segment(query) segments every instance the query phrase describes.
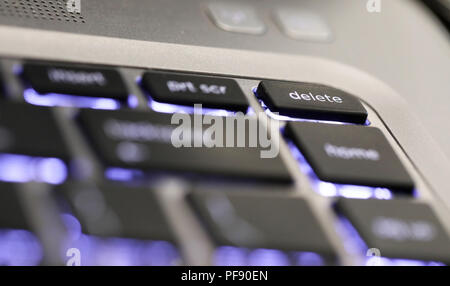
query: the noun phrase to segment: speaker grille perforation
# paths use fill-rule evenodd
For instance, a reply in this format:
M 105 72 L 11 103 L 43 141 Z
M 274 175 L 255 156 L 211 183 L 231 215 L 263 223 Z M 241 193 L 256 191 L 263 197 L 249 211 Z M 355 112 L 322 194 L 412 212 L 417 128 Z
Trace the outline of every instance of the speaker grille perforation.
M 79 12 L 69 12 L 66 6 L 67 0 L 0 0 L 0 17 L 12 17 L 25 18 L 39 20 L 44 20 L 77 23 L 85 23 L 86 21 L 84 17 Z

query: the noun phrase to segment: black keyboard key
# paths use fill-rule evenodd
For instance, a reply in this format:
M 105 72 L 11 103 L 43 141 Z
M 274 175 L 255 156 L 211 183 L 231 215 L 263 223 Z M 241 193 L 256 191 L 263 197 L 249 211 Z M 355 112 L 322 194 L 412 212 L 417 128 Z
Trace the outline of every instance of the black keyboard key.
M 157 102 L 191 106 L 195 104 L 202 104 L 202 107 L 209 108 L 217 108 L 245 112 L 249 105 L 245 96 L 237 83 L 233 79 L 186 74 L 166 72 L 149 71 L 145 73 L 142 79 L 142 86 L 150 95 Z
M 406 200 L 373 200 L 339 199 L 336 205 L 337 211 L 349 220 L 366 243 L 368 248 L 379 248 L 382 257 L 396 258 L 450 263 L 450 238 L 430 207 L 423 203 L 414 202 Z
M 60 189 L 69 203 L 75 216 L 80 221 L 83 233 L 103 237 L 113 237 L 130 238 L 146 240 L 158 240 L 174 242 L 175 238 L 153 190 L 145 187 L 129 187 L 121 185 L 110 184 L 106 184 L 93 188 L 72 184 L 70 185 L 62 185 Z
M 29 83 L 34 90 L 41 94 L 46 94 L 53 93 L 80 96 L 108 98 L 125 101 L 128 95 L 126 86 L 119 72 L 113 69 L 94 67 L 84 67 L 66 64 L 38 63 L 30 63 L 25 64 L 23 68 L 23 76 Z
M 250 249 L 261 249 L 278 250 L 286 252 L 312 252 L 322 256 L 326 260 L 334 259 L 334 252 L 319 223 L 313 214 L 307 202 L 300 198 L 265 195 L 251 193 L 217 192 L 213 191 L 205 192 L 193 191 L 188 197 L 199 217 L 204 223 L 219 251 L 225 247 L 236 247 Z
M 133 187 L 122 185 L 103 184 L 97 187 L 72 184 L 61 186 L 56 193 L 60 199 L 62 212 L 62 217 L 66 224 L 67 230 L 66 244 L 68 248 L 77 248 L 81 253 L 81 265 L 106 266 L 110 265 L 125 266 L 160 266 L 179 265 L 181 261 L 180 253 L 177 248 L 177 241 L 153 189 L 144 187 Z
M 366 126 L 325 124 L 302 122 L 288 122 L 286 133 L 290 137 L 312 167 L 318 178 L 324 181 L 342 184 L 360 185 L 389 188 L 395 191 L 411 192 L 414 187 L 414 183 L 387 140 L 379 129 Z
M 68 149 L 63 139 L 51 110 L 43 107 L 38 107 L 20 103 L 3 102 L 0 106 L 0 153 L 5 153 L 16 154 L 40 157 L 56 157 L 68 162 L 70 156 Z
M 6 183 L 0 182 L 0 229 L 16 229 L 29 230 L 31 229 L 29 221 L 26 217 L 26 213 L 23 205 L 21 201 L 18 193 L 19 191 L 16 184 Z
M 324 85 L 308 83 L 297 83 L 273 81 L 262 81 L 258 87 L 257 93 L 267 107 L 273 112 L 277 112 L 281 115 L 289 116 L 299 118 L 347 122 L 365 124 L 367 117 L 367 112 L 359 100 L 355 97 L 341 90 Z
M 107 167 L 115 167 L 161 171 L 169 171 L 218 176 L 226 176 L 255 179 L 284 181 L 288 183 L 291 179 L 279 155 L 273 158 L 261 159 L 262 148 L 238 147 L 196 147 L 174 147 L 171 140 L 172 132 L 177 128 L 182 127 L 171 123 L 172 114 L 130 111 L 126 110 L 114 111 L 82 110 L 79 116 L 80 122 L 86 131 L 94 146 Z M 209 117 L 222 122 L 226 120 L 222 117 Z M 234 128 L 234 139 L 237 139 L 237 128 Z M 187 133 L 195 133 L 192 128 L 188 128 Z M 189 115 L 191 124 L 194 122 L 193 115 Z M 202 135 L 209 126 L 205 125 L 202 130 Z M 200 136 L 191 134 L 192 138 Z M 226 129 L 223 125 L 224 135 Z M 225 146 L 226 135 L 223 142 Z

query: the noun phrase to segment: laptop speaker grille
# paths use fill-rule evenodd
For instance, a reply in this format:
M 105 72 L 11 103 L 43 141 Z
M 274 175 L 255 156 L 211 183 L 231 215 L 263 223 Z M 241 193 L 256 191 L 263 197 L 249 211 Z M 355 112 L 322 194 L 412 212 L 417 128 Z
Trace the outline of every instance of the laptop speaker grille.
M 55 21 L 77 23 L 85 23 L 85 19 L 79 11 L 75 11 L 69 7 L 74 1 L 66 0 L 0 0 L 0 17 L 15 17 L 27 19 Z

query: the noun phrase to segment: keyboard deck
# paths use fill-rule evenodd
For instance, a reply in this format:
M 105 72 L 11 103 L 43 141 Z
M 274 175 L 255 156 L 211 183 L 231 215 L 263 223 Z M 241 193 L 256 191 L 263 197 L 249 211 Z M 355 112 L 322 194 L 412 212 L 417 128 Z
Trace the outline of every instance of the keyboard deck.
M 448 213 L 439 203 L 423 177 L 417 170 L 375 110 L 355 95 L 322 83 L 292 82 L 164 70 L 2 58 L 0 84 L 0 265 L 69 265 L 74 255 L 81 257 L 81 265 L 371 265 L 450 265 L 450 246 Z M 240 146 L 237 131 L 225 123 L 219 126 L 225 136 L 207 141 L 205 135 L 218 122 L 231 121 L 245 115 L 247 131 Z M 254 126 L 262 126 L 258 134 L 270 131 L 277 153 L 267 159 L 262 156 L 270 148 L 258 143 L 248 147 Z M 189 119 L 189 128 L 176 129 L 177 118 Z M 179 138 L 183 146 L 174 146 L 174 134 L 181 130 Z M 198 118 L 205 124 L 198 133 L 195 123 Z M 271 130 L 270 121 L 277 122 L 276 130 Z

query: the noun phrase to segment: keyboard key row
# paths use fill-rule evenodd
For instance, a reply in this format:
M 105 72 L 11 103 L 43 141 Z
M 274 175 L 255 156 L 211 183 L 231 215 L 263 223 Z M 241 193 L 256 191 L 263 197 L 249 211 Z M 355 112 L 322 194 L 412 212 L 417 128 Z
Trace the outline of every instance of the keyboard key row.
M 89 139 L 106 168 L 114 167 L 140 169 L 147 171 L 167 171 L 282 181 L 290 181 L 289 176 L 279 157 L 269 160 L 260 158 L 261 148 L 175 148 L 171 139 L 175 128 L 171 123 L 172 116 L 165 114 L 136 111 L 98 112 L 94 110 L 81 110 L 79 120 Z M 412 192 L 415 185 L 387 141 L 378 129 L 366 127 L 306 124 L 290 122 L 287 127 L 287 132 L 314 170 L 320 180 L 335 183 L 388 188 L 394 191 Z M 258 95 L 272 111 L 291 116 L 359 123 L 366 122 L 367 112 L 357 98 L 340 90 L 316 84 L 261 81 L 257 91 Z M 150 71 L 144 74 L 140 84 L 156 102 L 191 106 L 198 103 L 210 108 L 223 108 L 236 111 L 247 111 L 248 103 L 242 91 L 233 79 L 168 72 Z M 118 71 L 105 68 L 30 62 L 24 65 L 23 76 L 39 94 L 58 93 L 125 100 L 127 96 L 126 85 Z M 0 152 L 45 157 L 55 157 L 67 162 L 68 153 L 51 116 L 41 119 L 32 113 L 45 114 L 51 111 L 25 111 L 24 120 L 16 120 L 13 115 L 22 107 L 2 107 L 9 110 L 4 112 L 3 127 L 0 131 L 12 133 L 0 140 Z M 205 129 L 198 133 L 190 126 L 185 131 L 193 136 L 203 137 Z M 210 122 L 222 117 L 208 117 Z M 6 141 L 16 139 L 18 145 Z
M 211 124 L 199 127 L 203 130 L 194 130 L 194 115 L 186 115 L 189 123 L 185 126 L 178 126 L 171 123 L 172 115 L 168 114 L 129 110 L 105 111 L 82 109 L 78 117 L 79 121 L 93 147 L 104 164 L 105 169 L 112 167 L 135 169 L 147 171 L 165 171 L 247 179 L 270 180 L 282 182 L 290 182 L 291 178 L 279 155 L 272 159 L 261 157 L 262 147 L 226 147 L 227 137 L 222 138 L 221 147 L 206 147 L 204 140 L 205 131 Z M 414 183 L 381 131 L 375 128 L 350 125 L 335 125 L 300 122 L 290 122 L 286 129 L 287 134 L 298 147 L 321 180 L 334 183 L 388 188 L 392 190 L 411 193 L 414 187 Z M 71 157 L 50 109 L 15 103 L 5 103 L 0 106 L 0 130 L 1 134 L 0 151 L 4 160 L 0 160 L 0 167 L 6 170 L 10 167 L 3 164 L 20 161 L 7 158 L 13 155 L 23 155 L 44 158 L 57 158 L 66 163 Z M 234 141 L 239 136 L 238 129 L 233 127 L 233 133 L 228 135 L 226 120 L 222 117 L 204 116 L 208 122 L 221 122 L 224 135 L 232 136 Z M 189 137 L 188 147 L 177 146 L 173 135 Z M 249 128 L 251 119 L 246 119 L 245 142 L 249 141 Z M 196 139 L 201 139 L 201 145 L 194 147 Z M 178 127 L 179 133 L 174 132 Z
M 46 101 L 54 100 L 56 105 L 64 105 L 61 100 L 52 97 L 65 95 L 96 98 L 111 99 L 123 104 L 130 98 L 124 80 L 118 71 L 110 68 L 64 64 L 50 63 L 29 62 L 24 64 L 22 74 L 26 85 L 33 89 L 25 92 L 26 101 L 39 105 L 54 105 Z M 226 78 L 202 76 L 170 72 L 161 72 L 151 71 L 144 74 L 141 83 L 143 90 L 150 95 L 152 100 L 161 103 L 167 103 L 188 106 L 194 106 L 194 104 L 201 104 L 207 108 L 215 108 L 246 112 L 249 106 L 245 96 L 235 80 Z M 113 108 L 103 108 L 100 104 L 94 105 L 101 109 L 117 109 L 115 104 L 108 102 L 104 102 L 105 107 L 115 107 Z M 85 104 L 77 107 L 90 107 Z
M 333 250 L 307 203 L 302 199 L 277 196 L 261 196 L 249 193 L 223 193 L 213 191 L 209 192 L 191 192 L 187 201 L 205 224 L 204 227 L 209 230 L 208 234 L 215 244 L 211 259 L 215 265 L 231 264 L 236 265 L 322 265 L 335 262 L 336 258 Z M 156 264 L 173 265 L 181 263 L 181 256 L 178 249 L 180 238 L 176 238 L 156 195 L 155 189 L 140 187 L 126 187 L 122 185 L 104 184 L 97 187 L 82 187 L 78 185 L 66 185 L 59 187 L 56 194 L 69 204 L 69 210 L 65 210 L 62 217 L 66 220 L 70 242 L 67 247 L 80 249 L 87 257 L 85 263 L 92 265 L 102 262 L 103 248 L 107 246 L 112 253 L 114 248 L 122 249 L 122 257 L 133 257 L 136 264 Z M 106 264 L 134 263 L 128 260 L 115 260 L 114 256 L 109 255 L 110 260 Z M 156 257 L 145 257 L 152 254 L 151 247 L 159 247 L 159 251 L 152 250 Z M 91 248 L 86 248 L 86 241 L 90 242 Z M 130 244 L 136 247 L 130 248 Z
M 273 193 L 218 191 L 193 190 L 187 194 L 186 201 L 198 218 L 214 245 L 211 261 L 216 265 L 325 265 L 339 262 L 334 249 L 306 199 Z M 74 184 L 67 184 L 56 187 L 52 193 L 60 208 L 60 217 L 67 231 L 64 247 L 68 249 L 78 249 L 83 253 L 82 265 L 178 265 L 184 262 L 179 247 L 183 237 L 178 237 L 167 217 L 167 212 L 160 203 L 155 188 L 128 186 L 120 184 L 103 183 L 97 186 Z M 364 242 L 359 254 L 363 257 L 368 249 L 379 249 L 381 257 L 406 262 L 406 260 L 450 264 L 450 237 L 432 209 L 424 203 L 407 200 L 370 200 L 338 199 L 335 205 L 337 214 L 346 219 L 355 229 Z M 0 251 L 0 264 L 39 264 L 42 258 L 42 247 L 34 233 L 28 212 L 24 209 L 17 184 L 0 183 L 0 241 L 7 242 L 15 238 L 14 247 L 33 247 L 34 254 L 15 261 Z
M 148 171 L 168 171 L 224 177 L 233 177 L 246 179 L 273 180 L 288 183 L 291 179 L 279 155 L 272 159 L 261 159 L 261 147 L 211 147 L 186 147 L 176 148 L 172 141 L 172 135 L 177 125 L 171 125 L 172 116 L 168 114 L 124 110 L 120 111 L 102 111 L 86 109 L 80 111 L 79 120 L 95 150 L 102 160 L 105 168 L 114 167 L 137 169 Z M 19 182 L 28 181 L 27 179 L 42 181 L 36 175 L 43 173 L 46 182 L 60 181 L 60 177 L 67 173 L 66 166 L 72 157 L 56 122 L 51 109 L 43 107 L 36 107 L 25 104 L 5 102 L 0 107 L 0 166 L 1 170 L 0 179 Z M 217 120 L 225 123 L 225 118 L 217 117 L 210 117 L 212 121 Z M 231 136 L 237 141 L 238 129 L 233 127 L 234 132 Z M 185 130 L 186 134 L 193 132 L 190 124 Z M 248 142 L 248 127 L 244 136 Z M 202 140 L 205 129 L 199 133 Z M 194 122 L 193 116 L 189 115 L 190 122 Z M 222 142 L 225 146 L 227 138 L 225 136 Z M 196 135 L 192 134 L 192 142 Z M 36 159 L 52 159 L 46 161 Z
M 25 96 L 28 102 L 39 105 L 54 105 L 46 101 L 54 100 L 56 105 L 63 105 L 62 101 L 50 97 L 67 95 L 115 100 L 119 103 L 124 103 L 129 99 L 129 95 L 126 84 L 118 71 L 111 68 L 54 63 L 34 62 L 25 62 L 22 74 L 26 84 L 33 90 L 27 90 Z M 366 124 L 367 112 L 361 103 L 356 97 L 338 89 L 323 85 L 310 83 L 298 83 L 264 80 L 258 85 L 257 94 L 270 111 L 295 118 L 336 121 L 362 124 Z M 242 90 L 234 79 L 222 77 L 200 75 L 176 72 L 146 71 L 139 83 L 149 98 L 150 102 L 172 104 L 191 107 L 200 103 L 205 108 L 245 112 L 249 109 L 249 104 Z M 104 102 L 96 105 L 97 109 L 117 109 L 117 104 Z M 91 107 L 85 104 L 78 107 Z

